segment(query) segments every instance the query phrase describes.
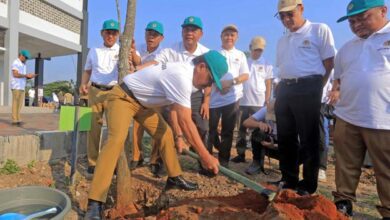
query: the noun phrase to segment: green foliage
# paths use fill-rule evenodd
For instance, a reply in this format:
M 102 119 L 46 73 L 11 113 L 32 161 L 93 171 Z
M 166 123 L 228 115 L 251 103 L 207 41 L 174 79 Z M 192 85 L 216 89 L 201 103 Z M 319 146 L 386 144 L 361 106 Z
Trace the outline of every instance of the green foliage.
M 35 167 L 36 163 L 36 162 L 37 161 L 33 160 L 27 164 L 28 169 L 31 169 Z
M 70 81 L 57 81 L 50 83 L 44 85 L 44 96 L 52 96 L 52 94 L 53 92 L 57 94 L 61 91 L 65 94 L 65 93 L 69 93 L 73 94 L 73 85 L 72 87 L 73 82 L 72 80 Z
M 14 160 L 8 159 L 7 160 L 2 168 L 0 168 L 0 174 L 7 174 L 5 175 L 14 174 L 20 172 L 20 168 Z

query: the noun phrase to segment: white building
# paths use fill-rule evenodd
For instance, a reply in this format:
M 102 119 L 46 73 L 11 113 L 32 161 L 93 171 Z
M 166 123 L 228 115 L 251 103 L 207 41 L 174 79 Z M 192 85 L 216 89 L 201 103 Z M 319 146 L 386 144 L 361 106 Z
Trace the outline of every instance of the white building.
M 3 105 L 7 106 L 11 105 L 11 92 L 9 86 L 11 72 L 10 68 L 14 60 L 18 57 L 18 53 L 20 49 L 26 49 L 30 51 L 35 61 L 35 72 L 40 73 L 35 84 L 38 88 L 43 86 L 43 75 L 44 59 L 71 54 L 79 54 L 79 64 L 83 58 L 81 52 L 86 49 L 81 45 L 86 45 L 87 30 L 86 26 L 87 18 L 87 0 L 0 0 L 0 99 L 0 106 Z

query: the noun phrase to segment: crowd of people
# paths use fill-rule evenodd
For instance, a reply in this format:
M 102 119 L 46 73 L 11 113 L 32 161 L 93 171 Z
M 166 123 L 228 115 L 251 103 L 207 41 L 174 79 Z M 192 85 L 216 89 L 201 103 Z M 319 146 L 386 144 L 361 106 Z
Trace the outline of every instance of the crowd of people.
M 118 80 L 119 43 L 119 23 L 114 20 L 106 20 L 100 32 L 104 44 L 89 51 L 79 90 L 81 96 L 88 97 L 88 105 L 92 110 L 92 126 L 87 139 L 88 173 L 93 174 L 85 219 L 102 219 L 102 211 L 120 153 L 123 149 L 129 128 L 133 122 L 133 153 L 130 168 L 135 169 L 144 163 L 142 137 L 145 131 L 152 137 L 153 143 L 150 161 L 151 170 L 156 176 L 163 165 L 168 173 L 165 189 L 197 190 L 200 186 L 183 178 L 178 155 L 188 145 L 199 154 L 199 173 L 211 178 L 217 174 L 220 166 L 228 167 L 231 162 L 239 163 L 247 161 L 246 155 L 248 130 L 252 133 L 250 140 L 253 154 L 252 162 L 245 171 L 249 176 L 264 172 L 264 154 L 278 158 L 281 180 L 273 183 L 296 191 L 300 196 L 316 193 L 319 178 L 324 180 L 329 142 L 329 118 L 334 118 L 334 150 L 336 158 L 336 188 L 333 194 L 337 209 L 348 216 L 354 215 L 352 202 L 356 201 L 356 192 L 366 151 L 371 157 L 381 204 L 377 208 L 384 219 L 390 219 L 390 193 L 386 190 L 390 184 L 390 28 L 387 17 L 387 8 L 383 0 L 352 0 L 347 6 L 347 14 L 337 22 L 348 20 L 351 30 L 356 36 L 345 44 L 337 52 L 331 29 L 326 24 L 312 22 L 304 17 L 304 5 L 302 0 L 279 0 L 277 7 L 277 16 L 287 31 L 280 38 L 276 48 L 276 62 L 274 66 L 264 58 L 263 53 L 267 45 L 263 36 L 254 36 L 248 45 L 249 56 L 235 47 L 239 34 L 239 28 L 231 23 L 220 30 L 221 47 L 218 51 L 210 49 L 200 43 L 203 33 L 202 19 L 193 15 L 185 18 L 182 24 L 182 40 L 170 47 L 164 48 L 160 46 L 165 34 L 163 24 L 157 21 L 151 21 L 146 25 L 144 44 L 131 46 L 129 62 L 135 66 L 135 71 L 131 72 L 122 79 Z M 12 93 L 13 97 L 12 118 L 14 124 L 21 123 L 20 114 L 26 79 L 36 77 L 33 73 L 27 74 L 25 64 L 30 55 L 28 51 L 22 49 L 12 67 Z M 108 139 L 100 149 L 100 134 L 103 120 L 105 113 L 108 129 Z M 238 120 L 239 134 L 236 143 L 237 157 L 231 158 L 234 130 Z M 303 165 L 302 179 L 299 178 L 299 165 Z M 328 115 L 334 106 L 334 116 Z

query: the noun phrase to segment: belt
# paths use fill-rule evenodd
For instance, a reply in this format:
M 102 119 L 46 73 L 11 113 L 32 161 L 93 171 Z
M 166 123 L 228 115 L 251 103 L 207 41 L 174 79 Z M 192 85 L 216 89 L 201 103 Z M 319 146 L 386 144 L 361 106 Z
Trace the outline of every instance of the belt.
M 109 86 L 105 85 L 97 84 L 93 82 L 90 84 L 94 87 L 99 89 L 103 91 L 108 91 L 112 89 L 113 87 L 114 86 Z
M 310 80 L 319 79 L 321 78 L 322 80 L 322 75 L 308 75 L 310 76 L 306 76 L 297 78 L 285 79 L 281 79 L 282 84 L 283 83 L 286 83 L 288 85 L 295 84 L 306 81 Z
M 135 100 L 138 104 L 145 108 L 138 100 L 134 95 L 132 91 L 127 87 L 125 83 L 122 82 L 120 85 L 120 86 L 125 93 L 130 97 Z

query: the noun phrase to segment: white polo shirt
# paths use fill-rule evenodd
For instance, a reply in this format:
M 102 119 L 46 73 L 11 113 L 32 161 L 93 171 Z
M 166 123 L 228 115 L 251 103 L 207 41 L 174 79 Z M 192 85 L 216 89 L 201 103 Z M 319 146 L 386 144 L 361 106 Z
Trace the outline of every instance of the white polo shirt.
M 195 57 L 202 55 L 210 50 L 198 42 L 197 44 L 197 48 L 192 54 L 185 49 L 183 42 L 179 42 L 174 44 L 171 48 L 166 48 L 162 49 L 160 53 L 156 55 L 155 61 L 160 62 L 158 63 L 177 62 L 188 62 L 192 61 Z
M 26 86 L 26 78 L 16 78 L 14 77 L 12 71 L 11 74 L 11 89 L 20 90 L 24 90 Z M 13 63 L 10 71 L 17 70 L 19 74 L 25 75 L 27 74 L 26 70 L 26 66 L 18 57 Z
M 143 44 L 136 48 L 140 48 L 137 50 L 137 54 L 141 57 L 141 64 L 143 64 L 147 62 L 155 60 L 157 54 L 160 53 L 161 49 L 161 46 L 160 46 L 154 51 L 150 53 L 149 53 L 147 49 L 147 45 L 145 44 Z
M 93 48 L 89 51 L 86 62 L 85 66 L 85 70 L 92 70 L 90 81 L 102 85 L 113 85 L 117 84 L 118 76 L 118 70 L 119 50 L 120 48 L 118 44 L 115 44 L 110 48 L 104 46 L 97 48 Z
M 326 71 L 323 65 L 322 61 L 328 58 L 335 56 L 336 50 L 334 45 L 334 41 L 332 33 L 330 29 L 326 24 L 318 23 L 312 23 L 308 20 L 306 20 L 303 26 L 295 32 L 289 32 L 283 36 L 281 38 L 278 42 L 277 49 L 276 66 L 279 70 L 279 77 L 282 79 L 286 79 L 297 78 L 312 75 L 324 75 Z
M 338 53 L 335 60 L 335 68 L 334 75 L 335 79 L 340 79 L 340 99 L 335 108 L 335 114 L 342 119 L 354 125 L 367 128 L 390 130 L 390 24 L 388 23 L 385 27 L 373 34 L 367 39 L 361 39 L 356 37 L 345 44 Z
M 220 53 L 227 58 L 226 59 L 228 66 L 228 72 L 220 80 L 230 80 L 235 78 L 243 74 L 249 74 L 250 72 L 248 66 L 247 60 L 245 54 L 241 51 L 234 48 L 230 50 L 221 49 Z M 220 91 L 216 87 L 213 83 L 211 94 L 210 104 L 210 108 L 216 108 L 228 105 L 233 103 L 239 100 L 243 95 L 243 84 L 234 85 L 226 94 L 222 95 Z
M 140 103 L 146 107 L 150 107 L 150 108 L 163 106 L 176 103 L 188 108 L 191 108 L 191 98 L 193 83 L 192 84 L 193 77 L 194 65 L 188 62 L 184 63 L 170 63 L 154 65 L 128 75 L 123 80 L 124 82 L 133 93 Z
M 185 48 L 183 43 L 182 41 L 177 43 L 173 44 L 171 48 L 165 48 L 161 50 L 159 54 L 156 55 L 155 60 L 156 61 L 160 63 L 175 62 L 190 62 L 196 57 L 208 52 L 209 50 L 208 48 L 199 43 L 197 43 L 197 47 L 195 51 L 192 53 L 188 52 Z M 193 92 L 195 92 L 199 90 L 194 87 L 193 88 Z
M 264 105 L 265 99 L 266 86 L 265 81 L 273 78 L 273 66 L 269 63 L 262 57 L 258 58 L 260 59 L 254 60 L 251 58 L 248 59 L 248 64 L 250 72 L 249 79 L 243 83 L 243 96 L 240 102 L 240 106 L 255 106 L 259 107 Z

